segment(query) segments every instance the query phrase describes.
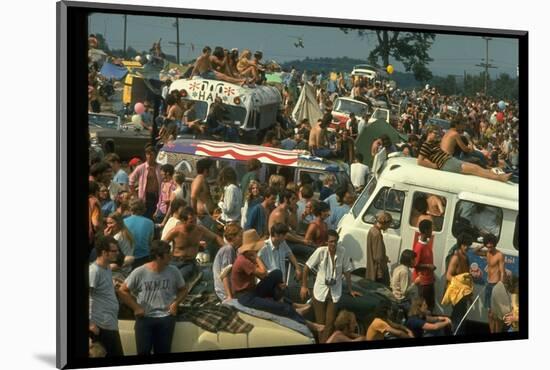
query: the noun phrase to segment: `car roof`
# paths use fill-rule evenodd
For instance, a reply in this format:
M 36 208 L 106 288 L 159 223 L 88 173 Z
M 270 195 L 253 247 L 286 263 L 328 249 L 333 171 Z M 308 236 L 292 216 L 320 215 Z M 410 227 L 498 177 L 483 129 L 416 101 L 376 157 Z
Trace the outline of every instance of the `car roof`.
M 302 151 L 294 151 L 255 145 L 241 144 L 206 140 L 178 139 L 161 147 L 161 152 L 187 154 L 212 158 L 228 159 L 232 160 L 245 161 L 252 159 L 258 159 L 261 163 L 292 167 L 300 167 L 335 172 L 345 171 L 337 162 L 333 162 L 322 158 L 309 155 Z
M 368 104 L 364 102 L 351 98 L 347 97 L 339 97 L 335 100 L 343 100 L 351 102 L 356 103 L 359 105 L 363 105 L 368 106 Z
M 394 157 L 387 160 L 380 178 L 397 183 L 404 183 L 446 192 L 458 194 L 459 198 L 486 203 L 496 203 L 507 208 L 517 210 L 517 206 L 519 197 L 519 188 L 518 184 L 506 183 L 494 180 L 487 179 L 475 176 L 448 172 L 429 168 L 418 165 L 415 158 L 403 157 Z
M 118 118 L 119 116 L 115 114 L 109 113 L 100 113 L 88 112 L 88 115 L 94 115 L 98 116 L 111 117 Z

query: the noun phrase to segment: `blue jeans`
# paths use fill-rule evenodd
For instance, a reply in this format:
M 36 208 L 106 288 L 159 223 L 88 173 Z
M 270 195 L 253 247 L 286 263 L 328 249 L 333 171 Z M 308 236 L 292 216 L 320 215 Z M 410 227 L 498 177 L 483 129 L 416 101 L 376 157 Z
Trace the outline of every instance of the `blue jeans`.
M 150 193 L 148 191 L 145 195 L 146 212 L 145 212 L 144 216 L 150 219 L 153 219 L 153 216 L 156 210 L 158 201 L 159 194 L 157 193 Z
M 452 310 L 451 319 L 453 329 L 453 333 L 455 331 L 458 325 L 466 313 L 469 305 L 469 299 L 463 298 L 457 304 L 453 306 Z M 456 335 L 465 335 L 464 327 L 464 321 Z
M 169 263 L 179 269 L 185 282 L 187 283 L 191 281 L 200 271 L 198 267 L 197 263 L 195 259 L 183 260 L 176 258 L 178 257 L 173 257 L 172 261 Z
M 150 355 L 152 350 L 156 354 L 171 352 L 171 346 L 176 320 L 175 316 L 170 316 L 158 318 L 147 317 L 137 318 L 135 324 L 135 334 L 137 353 L 139 355 Z
M 333 154 L 331 150 L 327 148 L 317 148 L 319 149 L 314 149 L 312 150 L 312 154 L 315 156 L 323 158 L 329 158 L 333 156 Z
M 468 161 L 468 159 L 477 159 L 480 165 L 485 168 L 487 167 L 487 160 L 483 154 L 483 153 L 480 152 L 475 150 L 473 152 L 467 153 L 462 152 L 459 157 L 460 160 L 464 161 Z
M 256 286 L 255 290 L 243 294 L 238 297 L 238 302 L 244 306 L 268 312 L 277 315 L 287 317 L 305 325 L 306 323 L 305 319 L 295 311 L 291 304 L 277 301 L 282 297 L 282 293 L 277 285 L 283 282 L 282 273 L 280 270 L 275 270 L 270 273 Z

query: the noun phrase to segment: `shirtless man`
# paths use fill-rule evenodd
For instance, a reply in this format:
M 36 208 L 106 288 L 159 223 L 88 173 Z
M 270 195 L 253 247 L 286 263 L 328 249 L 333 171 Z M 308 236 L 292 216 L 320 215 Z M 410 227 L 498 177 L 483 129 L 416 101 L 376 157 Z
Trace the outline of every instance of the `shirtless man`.
M 279 199 L 279 206 L 274 209 L 271 213 L 268 220 L 268 229 L 271 230 L 272 226 L 277 223 L 281 223 L 290 226 L 291 224 L 291 219 L 290 210 L 291 204 L 297 202 L 297 195 L 290 191 L 286 190 L 280 194 Z M 294 230 L 290 230 L 286 235 L 286 239 L 288 242 L 302 244 L 307 244 L 304 239 L 304 238 L 297 235 Z
M 202 241 L 212 242 L 215 241 L 220 248 L 224 243 L 222 238 L 205 228 L 204 226 L 196 224 L 196 214 L 191 207 L 186 207 L 181 214 L 181 223 L 174 227 L 162 240 L 173 243 L 172 259 L 171 264 L 177 267 L 180 271 L 185 281 L 191 281 L 198 272 L 198 268 L 196 262 L 196 257 Z
M 461 161 L 445 152 L 441 149 L 440 144 L 437 140 L 439 133 L 439 129 L 434 126 L 430 126 L 426 131 L 427 135 L 427 139 L 422 145 L 417 160 L 418 165 L 425 167 L 442 170 L 448 172 L 458 173 L 477 176 L 500 181 L 507 182 L 511 176 L 511 173 L 507 174 L 497 174 L 472 163 L 465 162 Z
M 168 95 L 166 101 L 168 106 L 166 119 L 174 121 L 178 124 L 179 127 L 181 124 L 184 112 L 183 111 L 179 105 L 176 99 L 173 95 Z
M 448 154 L 452 156 L 454 155 L 457 146 L 459 146 L 462 151 L 466 153 L 470 153 L 474 150 L 473 145 L 470 141 L 466 146 L 461 137 L 459 130 L 462 131 L 463 126 L 463 122 L 452 121 L 449 129 L 445 134 L 441 140 L 441 149 Z
M 451 156 L 455 156 L 455 153 L 457 145 L 461 149 L 462 153 L 459 158 L 462 159 L 477 159 L 477 161 L 481 166 L 485 167 L 487 166 L 487 162 L 484 156 L 480 151 L 476 150 L 472 142 L 470 140 L 466 145 L 461 135 L 464 131 L 464 121 L 458 121 L 458 122 L 452 121 L 450 127 L 443 137 L 440 145 L 442 150 Z
M 502 331 L 502 318 L 493 317 L 491 309 L 491 297 L 494 286 L 500 281 L 504 282 L 505 276 L 504 255 L 496 247 L 497 243 L 497 239 L 492 233 L 484 237 L 484 244 L 474 249 L 474 252 L 478 255 L 486 258 L 487 262 L 487 284 L 485 288 L 485 305 L 488 309 L 488 314 L 489 328 L 491 333 L 498 333 Z M 484 248 L 487 250 L 480 250 Z
M 474 239 L 468 234 L 462 233 L 458 236 L 456 244 L 458 248 L 451 258 L 448 265 L 446 273 L 446 279 L 448 284 L 452 282 L 453 277 L 465 273 L 469 273 L 470 265 L 468 255 L 468 251 Z M 455 330 L 462 319 L 466 314 L 471 298 L 471 294 L 464 297 L 452 307 L 451 319 L 453 326 L 453 330 Z M 463 325 L 459 331 L 455 334 L 463 335 Z
M 326 147 L 326 142 L 325 131 L 330 123 L 331 119 L 328 115 L 318 120 L 316 125 L 311 130 L 309 137 L 309 150 L 311 151 L 312 155 L 320 157 L 327 158 L 332 155 L 332 151 Z
M 198 161 L 196 165 L 197 175 L 193 181 L 191 185 L 191 206 L 195 212 L 199 212 L 198 211 L 199 206 L 203 206 L 208 212 L 213 212 L 214 208 L 214 203 L 212 199 L 209 186 L 207 180 L 209 173 L 209 169 L 213 164 L 212 160 L 207 158 L 203 158 Z
M 215 65 L 222 65 L 225 63 L 223 61 L 219 61 L 218 58 L 211 55 L 211 49 L 208 45 L 203 48 L 203 54 L 196 59 L 191 75 L 191 78 L 198 75 L 205 79 L 210 79 L 226 81 L 226 82 L 243 85 L 248 81 L 246 79 L 238 78 L 233 78 L 215 70 L 212 65 L 212 60 L 216 61 Z

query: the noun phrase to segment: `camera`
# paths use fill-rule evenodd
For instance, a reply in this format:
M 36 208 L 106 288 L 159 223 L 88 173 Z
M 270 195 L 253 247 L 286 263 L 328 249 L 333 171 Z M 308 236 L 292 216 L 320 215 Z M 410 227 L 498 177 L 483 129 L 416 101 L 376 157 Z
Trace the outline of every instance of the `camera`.
M 332 286 L 336 284 L 336 279 L 333 278 L 329 280 L 325 280 L 325 285 L 330 286 Z

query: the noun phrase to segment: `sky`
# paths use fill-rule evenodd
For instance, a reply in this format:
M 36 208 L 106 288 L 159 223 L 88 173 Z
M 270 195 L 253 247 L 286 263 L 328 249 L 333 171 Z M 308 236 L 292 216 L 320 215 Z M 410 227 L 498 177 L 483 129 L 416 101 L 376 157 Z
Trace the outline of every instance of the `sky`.
M 197 57 L 205 45 L 244 49 L 260 50 L 264 51 L 264 60 L 275 60 L 281 63 L 298 59 L 324 57 L 344 57 L 366 59 L 370 51 L 376 44 L 376 35 L 371 35 L 361 40 L 355 31 L 346 34 L 338 28 L 305 26 L 180 18 L 179 22 L 180 32 L 180 58 L 182 62 L 191 60 Z M 483 63 L 486 51 L 486 41 L 478 36 L 464 36 L 437 34 L 429 53 L 434 60 L 428 65 L 433 74 L 443 76 L 451 75 L 476 74 L 483 70 L 475 64 Z M 146 16 L 127 16 L 127 45 L 139 51 L 149 49 L 154 42 L 162 38 L 162 49 L 167 54 L 176 55 L 176 46 L 168 42 L 176 42 L 175 18 L 169 18 Z M 503 72 L 516 77 L 518 61 L 518 41 L 510 38 L 493 38 L 489 43 L 489 59 L 491 64 L 499 67 L 489 70 L 491 76 L 496 77 Z M 122 49 L 124 36 L 124 17 L 120 15 L 94 13 L 90 15 L 89 22 L 90 33 L 100 33 L 104 35 L 111 49 Z M 394 66 L 396 71 L 405 72 L 403 66 L 399 63 L 390 61 Z M 297 48 L 293 45 L 299 38 L 303 39 L 304 48 Z

